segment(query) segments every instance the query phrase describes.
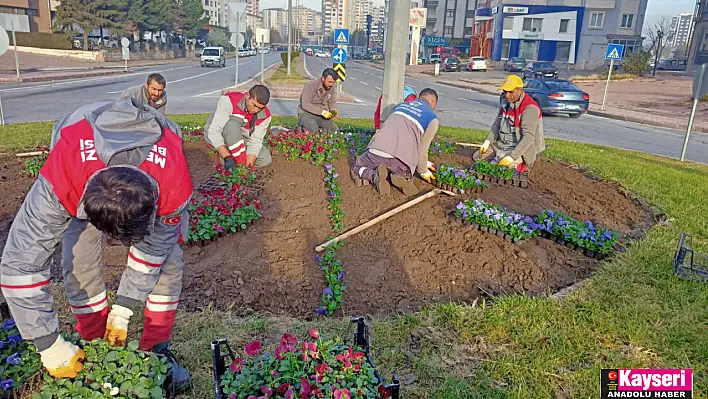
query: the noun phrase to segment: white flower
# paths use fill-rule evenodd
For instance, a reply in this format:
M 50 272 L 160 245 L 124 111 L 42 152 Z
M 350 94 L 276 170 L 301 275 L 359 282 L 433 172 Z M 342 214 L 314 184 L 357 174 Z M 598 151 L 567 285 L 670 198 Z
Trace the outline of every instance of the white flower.
M 112 388 L 112 384 L 107 382 L 103 384 L 103 387 L 107 389 L 111 389 Z
M 111 396 L 115 396 L 118 395 L 119 391 L 119 388 L 117 387 L 115 387 L 110 390 L 110 394 Z

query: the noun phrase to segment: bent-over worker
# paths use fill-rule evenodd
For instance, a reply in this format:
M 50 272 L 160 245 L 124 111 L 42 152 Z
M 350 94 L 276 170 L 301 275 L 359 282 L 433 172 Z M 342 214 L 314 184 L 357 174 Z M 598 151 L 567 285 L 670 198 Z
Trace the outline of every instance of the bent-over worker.
M 502 94 L 500 109 L 492 126 L 487 138 L 479 150 L 473 154 L 473 160 L 492 160 L 499 157 L 498 165 L 514 168 L 519 172 L 527 172 L 538 156 L 545 148 L 543 123 L 541 110 L 537 102 L 524 92 L 522 79 L 515 75 L 511 75 L 504 79 L 501 85 Z
M 312 80 L 305 84 L 301 93 L 298 111 L 298 127 L 301 131 L 314 132 L 322 131 L 328 133 L 337 131 L 339 127 L 331 120 L 338 115 L 336 97 L 334 86 L 337 78 L 337 74 L 335 70 L 331 68 L 326 68 L 323 72 L 320 80 Z
M 439 121 L 434 111 L 438 100 L 438 95 L 433 89 L 427 88 L 421 91 L 417 100 L 396 105 L 382 127 L 372 138 L 365 152 L 356 158 L 355 162 L 350 172 L 351 177 L 357 185 L 372 183 L 381 195 L 387 195 L 390 191 L 390 185 L 387 179 L 390 175 L 391 184 L 400 189 L 407 195 L 415 195 L 418 191 L 411 177 L 416 172 L 425 180 L 431 184 L 434 179 L 433 173 L 434 165 L 428 161 L 428 150 L 437 132 L 439 125 Z
M 166 111 L 167 98 L 167 94 L 165 90 L 166 84 L 165 78 L 161 74 L 155 73 L 149 75 L 145 84 L 128 88 L 120 95 L 120 99 L 125 99 L 134 98 L 155 109 L 165 115 Z
M 409 102 L 413 101 L 417 99 L 417 95 L 415 89 L 408 86 L 404 86 L 403 102 Z M 378 102 L 377 107 L 374 114 L 374 122 L 375 130 L 378 131 L 381 127 L 381 108 L 382 96 L 380 96 Z
M 205 126 L 205 138 L 208 143 L 213 146 L 223 160 L 224 168 L 233 169 L 237 164 L 246 166 L 260 168 L 268 165 L 273 161 L 270 152 L 263 142 L 266 136 L 271 120 L 271 114 L 267 106 L 270 99 L 270 91 L 265 85 L 256 85 L 246 92 L 228 92 L 218 101 L 216 110 L 210 117 Z
M 189 372 L 178 364 L 168 348 L 182 286 L 183 253 L 179 244 L 188 227 L 187 207 L 192 196 L 193 188 L 182 147 L 181 128 L 153 109 L 133 99 L 91 104 L 80 108 L 54 126 L 49 155 L 10 229 L 0 265 L 0 285 L 23 338 L 33 341 L 49 374 L 59 378 L 74 378 L 83 367 L 84 351 L 61 337 L 50 282 L 51 256 L 61 241 L 63 282 L 70 307 L 76 319 L 76 329 L 86 341 L 104 337 L 113 346 L 125 346 L 129 321 L 136 310 L 145 303 L 143 328 L 139 349 L 165 354 L 170 360 L 176 390 L 181 390 L 189 385 Z M 115 301 L 110 310 L 102 272 L 102 250 L 105 236 L 117 239 L 130 248 Z

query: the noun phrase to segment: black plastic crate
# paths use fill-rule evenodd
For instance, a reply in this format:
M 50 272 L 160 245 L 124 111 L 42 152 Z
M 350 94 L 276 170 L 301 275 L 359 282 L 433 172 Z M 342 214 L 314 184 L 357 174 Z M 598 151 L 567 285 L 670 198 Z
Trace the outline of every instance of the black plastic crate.
M 683 278 L 692 279 L 704 282 L 708 282 L 708 257 L 707 255 L 694 252 L 692 244 L 692 235 L 687 233 L 683 233 L 680 238 L 674 261 L 674 274 L 679 277 Z
M 356 331 L 354 334 L 354 345 L 361 347 L 365 354 L 369 363 L 375 370 L 375 374 L 381 385 L 384 385 L 384 398 L 396 399 L 400 399 L 400 383 L 394 372 L 391 384 L 385 384 L 380 372 L 376 368 L 370 353 L 370 341 L 368 328 L 363 317 L 356 317 L 351 319 L 351 323 L 356 323 Z M 215 340 L 211 343 L 213 379 L 216 399 L 229 399 L 224 394 L 221 387 L 221 378 L 226 371 L 227 367 L 236 359 L 236 357 L 227 340 L 225 339 Z M 381 399 L 381 397 L 376 398 Z

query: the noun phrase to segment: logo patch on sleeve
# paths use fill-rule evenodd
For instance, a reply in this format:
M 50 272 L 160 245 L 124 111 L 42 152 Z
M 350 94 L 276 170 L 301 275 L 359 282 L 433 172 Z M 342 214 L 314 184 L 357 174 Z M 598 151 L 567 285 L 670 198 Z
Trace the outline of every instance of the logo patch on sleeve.
M 167 225 L 176 225 L 180 223 L 181 219 L 181 217 L 171 217 L 169 218 L 165 218 L 163 219 L 163 223 Z

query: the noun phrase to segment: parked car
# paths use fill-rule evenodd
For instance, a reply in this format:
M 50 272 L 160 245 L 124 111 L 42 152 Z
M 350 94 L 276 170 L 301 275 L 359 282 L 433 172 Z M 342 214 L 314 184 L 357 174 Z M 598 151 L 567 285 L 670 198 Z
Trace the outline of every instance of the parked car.
M 524 85 L 524 90 L 530 96 L 539 104 L 543 113 L 556 113 L 567 114 L 572 118 L 579 118 L 581 114 L 586 113 L 589 107 L 589 95 L 569 81 L 556 79 L 536 79 L 525 80 Z
M 472 56 L 474 57 L 470 57 L 468 66 L 467 67 L 468 71 L 479 71 L 486 72 L 488 68 L 487 62 L 486 58 L 479 56 Z
M 312 48 L 308 48 L 305 50 L 305 54 L 308 56 L 310 56 L 314 55 L 314 52 Z
M 525 58 L 517 57 L 510 57 L 504 64 L 504 71 L 515 72 L 521 72 L 526 65 L 527 64 Z
M 431 54 L 429 58 L 429 63 L 433 64 L 442 62 L 442 58 L 440 54 Z
M 441 65 L 443 71 L 446 72 L 460 71 L 460 64 L 459 60 L 455 57 L 447 57 Z
M 687 66 L 687 59 L 666 59 L 664 60 L 660 60 L 658 65 L 656 67 L 657 70 L 676 71 L 685 71 Z
M 552 78 L 557 79 L 559 75 L 558 69 L 552 64 L 547 62 L 531 62 L 526 65 L 522 71 L 522 78 Z
M 225 51 L 223 47 L 208 47 L 204 48 L 200 57 L 200 61 L 201 67 L 217 65 L 219 67 L 225 67 Z
M 315 52 L 315 57 L 320 58 L 328 58 L 331 56 L 329 52 L 323 50 L 319 50 Z
M 249 51 L 247 49 L 243 48 L 239 48 L 238 51 L 238 56 L 241 57 L 245 57 L 249 56 Z

